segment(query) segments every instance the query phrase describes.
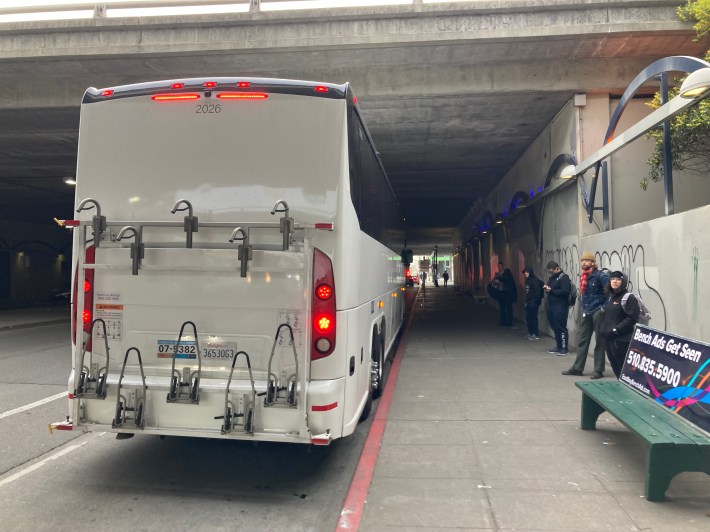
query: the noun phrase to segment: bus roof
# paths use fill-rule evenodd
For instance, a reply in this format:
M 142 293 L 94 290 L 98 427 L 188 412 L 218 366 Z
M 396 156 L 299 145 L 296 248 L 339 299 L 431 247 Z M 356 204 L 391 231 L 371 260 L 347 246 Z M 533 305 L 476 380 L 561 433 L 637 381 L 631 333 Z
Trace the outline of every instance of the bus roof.
M 189 78 L 157 81 L 103 88 L 99 89 L 92 87 L 86 90 L 82 102 L 84 104 L 100 102 L 120 98 L 167 93 L 178 96 L 183 94 L 199 92 L 209 97 L 213 91 L 221 92 L 226 91 L 248 94 L 258 92 L 300 95 L 331 99 L 354 99 L 348 83 L 342 84 L 325 83 L 309 81 L 268 78 L 228 77 L 206 77 L 204 78 Z

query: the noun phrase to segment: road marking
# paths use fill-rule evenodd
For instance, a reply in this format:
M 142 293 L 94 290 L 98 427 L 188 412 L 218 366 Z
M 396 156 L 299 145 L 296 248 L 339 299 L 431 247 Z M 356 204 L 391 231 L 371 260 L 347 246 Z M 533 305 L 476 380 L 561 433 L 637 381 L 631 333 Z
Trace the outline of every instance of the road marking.
M 11 410 L 5 412 L 0 415 L 0 419 L 37 407 L 56 400 L 62 398 L 67 398 L 67 392 L 65 391 L 60 393 L 21 407 Z
M 72 445 L 41 461 L 28 467 L 25 469 L 0 481 L 0 488 L 38 469 L 50 461 L 55 460 L 71 452 L 88 443 L 87 441 L 81 443 Z

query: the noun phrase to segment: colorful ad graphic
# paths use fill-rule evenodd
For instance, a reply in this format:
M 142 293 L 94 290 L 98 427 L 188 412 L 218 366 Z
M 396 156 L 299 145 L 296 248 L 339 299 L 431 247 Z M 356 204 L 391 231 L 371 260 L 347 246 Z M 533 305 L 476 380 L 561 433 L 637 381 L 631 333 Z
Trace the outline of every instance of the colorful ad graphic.
M 670 409 L 705 431 L 710 431 L 710 345 L 670 334 L 664 331 L 659 331 L 646 326 L 636 325 L 623 368 L 620 380 L 638 391 Z

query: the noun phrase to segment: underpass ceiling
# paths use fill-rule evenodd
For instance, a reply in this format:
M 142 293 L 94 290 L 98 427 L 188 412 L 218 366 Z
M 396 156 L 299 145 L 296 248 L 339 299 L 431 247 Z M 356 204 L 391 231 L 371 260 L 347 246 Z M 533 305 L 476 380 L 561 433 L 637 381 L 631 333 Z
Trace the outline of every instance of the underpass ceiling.
M 305 47 L 298 49 L 248 49 L 216 50 L 208 43 L 188 53 L 131 53 L 118 45 L 114 53 L 63 55 L 61 50 L 50 50 L 30 58 L 0 57 L 0 218 L 50 223 L 51 216 L 71 217 L 73 193 L 61 178 L 75 174 L 79 111 L 78 102 L 88 86 L 105 87 L 150 80 L 209 76 L 258 76 L 304 79 L 340 83 L 351 82 L 407 220 L 414 253 L 428 252 L 435 243 L 447 245 L 454 227 L 458 225 L 474 202 L 489 193 L 536 137 L 576 92 L 610 91 L 620 94 L 637 73 L 656 59 L 671 55 L 702 55 L 706 43 L 693 43 L 691 30 L 663 32 L 581 35 L 487 41 L 416 44 L 405 42 L 380 45 Z

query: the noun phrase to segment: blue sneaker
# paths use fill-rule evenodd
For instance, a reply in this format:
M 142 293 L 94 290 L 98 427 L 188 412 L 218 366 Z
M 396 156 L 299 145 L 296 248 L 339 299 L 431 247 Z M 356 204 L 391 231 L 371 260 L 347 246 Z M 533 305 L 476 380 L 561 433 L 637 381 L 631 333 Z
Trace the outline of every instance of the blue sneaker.
M 564 349 L 562 349 L 557 352 L 558 357 L 559 356 L 563 356 L 568 354 L 568 350 Z
M 548 349 L 548 353 L 555 354 L 559 353 L 559 348 L 555 347 L 551 347 L 553 348 Z

